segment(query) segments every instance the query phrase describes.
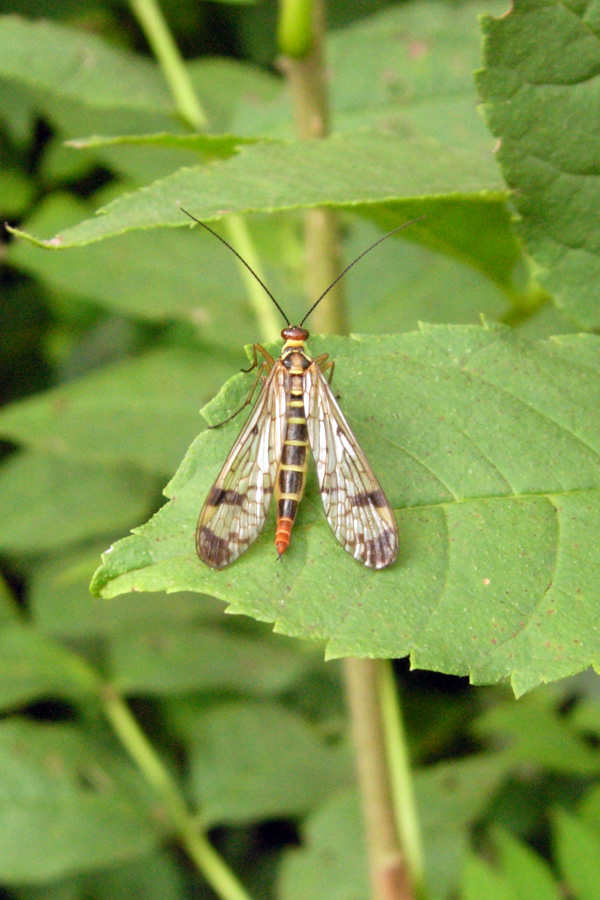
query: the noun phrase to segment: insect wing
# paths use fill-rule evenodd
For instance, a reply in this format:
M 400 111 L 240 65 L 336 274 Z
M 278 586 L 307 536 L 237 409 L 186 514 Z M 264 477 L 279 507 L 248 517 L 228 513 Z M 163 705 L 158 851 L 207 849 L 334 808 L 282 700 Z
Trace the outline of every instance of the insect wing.
M 250 547 L 264 526 L 274 488 L 277 469 L 282 453 L 286 420 L 287 372 L 281 361 L 277 360 L 266 380 L 252 412 L 231 450 L 219 475 L 210 491 L 200 514 L 196 534 L 196 548 L 201 559 L 213 568 L 221 568 L 230 564 Z
M 317 363 L 313 362 L 305 373 L 305 389 L 304 398 L 309 439 L 315 461 L 325 515 L 335 536 L 348 552 L 369 567 L 379 569 L 389 566 L 396 558 L 398 549 L 398 535 L 396 523 L 390 505 L 365 456 L 350 428 Z

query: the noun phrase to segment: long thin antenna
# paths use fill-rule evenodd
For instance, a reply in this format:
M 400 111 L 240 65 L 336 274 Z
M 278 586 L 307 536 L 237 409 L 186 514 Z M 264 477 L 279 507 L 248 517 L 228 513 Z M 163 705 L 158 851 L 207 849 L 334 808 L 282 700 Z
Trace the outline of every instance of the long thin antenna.
M 299 324 L 302 325 L 320 302 L 346 273 L 362 258 L 379 244 L 385 240 L 390 236 L 414 223 L 426 218 L 426 214 L 407 222 L 402 225 L 397 227 L 380 238 L 362 252 L 349 264 L 342 271 L 326 289 L 313 304 L 308 311 Z
M 289 319 L 278 302 L 259 276 L 235 249 L 232 245 L 206 224 L 181 207 L 179 207 L 182 212 L 199 225 L 204 228 L 224 244 L 240 261 L 253 276 L 266 292 L 282 315 L 288 326 L 291 324 Z

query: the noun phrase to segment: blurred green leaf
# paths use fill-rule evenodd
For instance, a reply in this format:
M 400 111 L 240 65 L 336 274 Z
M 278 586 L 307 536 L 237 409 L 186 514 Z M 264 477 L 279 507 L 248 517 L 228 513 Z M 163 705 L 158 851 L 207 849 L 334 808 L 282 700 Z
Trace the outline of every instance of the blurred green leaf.
M 600 772 L 600 751 L 589 746 L 568 718 L 562 717 L 554 707 L 540 701 L 536 694 L 516 702 L 509 701 L 485 712 L 476 722 L 476 730 L 481 734 L 508 742 L 506 753 L 515 761 L 555 771 L 578 775 L 590 775 Z
M 158 67 L 146 59 L 118 49 L 92 34 L 47 21 L 31 21 L 12 15 L 0 17 L 0 75 L 28 87 L 61 95 L 92 106 L 117 106 L 169 112 L 173 109 L 173 103 Z
M 598 871 L 597 862 L 600 857 L 600 830 L 595 829 L 577 817 L 563 810 L 557 810 L 554 817 L 555 851 L 559 866 L 570 894 L 580 900 L 598 900 Z
M 95 692 L 98 686 L 94 673 L 82 659 L 27 626 L 14 623 L 0 627 L 0 708 L 5 710 L 37 700 L 58 697 L 65 699 L 78 699 Z
M 300 847 L 286 850 L 279 871 L 277 896 L 282 900 L 304 900 L 308 898 L 325 897 L 329 900 L 363 900 L 368 895 L 369 887 L 363 832 L 362 815 L 355 789 L 335 793 L 305 819 L 302 829 L 302 842 Z
M 151 820 L 143 787 L 127 763 L 116 753 L 104 750 L 71 725 L 43 725 L 25 721 L 9 720 L 0 723 L 0 878 L 4 884 L 18 884 L 45 881 L 75 872 L 122 862 L 148 852 L 160 836 Z
M 491 798 L 496 792 L 508 769 L 507 761 L 499 754 L 482 754 L 429 766 L 417 772 L 415 781 L 417 805 L 425 852 L 425 878 L 428 889 L 434 897 L 447 897 L 456 891 L 468 850 L 471 827 L 482 815 Z
M 275 641 L 272 636 L 251 638 L 232 634 L 220 629 L 182 622 L 180 626 L 164 624 L 155 628 L 143 627 L 122 629 L 112 636 L 109 647 L 109 663 L 112 680 L 123 693 L 133 693 L 167 695 L 199 690 L 235 691 L 245 694 L 274 694 L 291 687 L 311 662 L 311 656 L 300 653 L 296 643 L 280 637 Z M 137 601 L 144 603 L 143 597 Z
M 596 287 L 600 273 L 600 180 L 598 176 L 600 144 L 593 123 L 600 99 L 596 73 L 600 64 L 600 48 L 596 32 L 596 23 L 586 4 L 562 3 L 555 0 L 516 0 L 509 12 L 498 19 L 483 19 L 485 68 L 479 75 L 479 86 L 490 130 L 499 138 L 497 155 L 521 218 L 521 233 L 538 266 L 537 279 L 553 294 L 559 306 L 588 329 L 600 326 L 600 311 Z
M 0 547 L 3 552 L 33 555 L 43 551 L 53 550 L 68 543 L 79 542 L 91 537 L 125 529 L 147 514 L 154 497 L 155 481 L 135 470 L 102 468 L 85 465 L 38 452 L 24 452 L 13 455 L 0 470 L 0 494 L 3 499 L 3 514 L 0 523 Z
M 564 896 L 563 888 L 553 876 L 548 864 L 528 846 L 515 838 L 507 831 L 495 829 L 493 834 L 494 843 L 500 854 L 499 865 L 512 890 L 512 894 L 516 900 L 561 900 Z
M 334 789 L 349 781 L 352 772 L 347 745 L 330 745 L 317 728 L 277 703 L 245 703 L 233 701 L 198 710 L 189 738 L 191 789 L 201 812 L 202 819 L 209 825 L 240 823 L 305 813 Z
M 223 616 L 221 604 L 212 598 L 192 593 L 175 593 L 165 597 L 164 593 L 138 595 L 133 593 L 125 597 L 109 599 L 92 597 L 89 592 L 89 583 L 104 545 L 95 545 L 70 555 L 62 551 L 54 557 L 47 557 L 33 568 L 30 577 L 29 605 L 34 625 L 44 633 L 63 638 L 107 636 L 118 630 L 143 625 L 148 628 L 183 622 L 221 620 Z
M 114 465 L 120 463 L 129 464 L 150 472 L 167 474 L 171 472 L 202 425 L 198 412 L 200 406 L 210 398 L 225 375 L 231 371 L 231 364 L 215 355 L 197 354 L 178 349 L 154 351 L 138 358 L 107 366 L 84 377 L 18 402 L 0 411 L 0 435 L 38 451 L 81 462 Z
M 378 338 L 315 338 L 309 342 L 314 355 L 326 350 L 337 361 L 336 380 L 346 414 L 399 516 L 400 560 L 387 571 L 372 572 L 357 564 L 335 541 L 323 517 L 314 483 L 310 479 L 291 547 L 282 565 L 276 565 L 270 523 L 251 550 L 224 572 L 211 571 L 196 558 L 192 541 L 199 509 L 242 424 L 237 422 L 198 437 L 168 489 L 173 500 L 135 535 L 117 544 L 97 575 L 93 589 L 111 596 L 131 590 L 195 590 L 211 593 L 230 603 L 232 611 L 275 622 L 278 632 L 328 641 L 327 655 L 403 656 L 410 653 L 413 666 L 467 675 L 479 683 L 510 678 L 518 693 L 597 663 L 595 644 L 588 641 L 597 626 L 595 557 L 600 524 L 597 407 L 600 401 L 599 342 L 595 336 L 564 337 L 543 343 L 528 343 L 506 328 L 424 327 L 420 333 Z M 205 411 L 211 422 L 224 420 L 245 398 L 250 376 L 236 376 Z

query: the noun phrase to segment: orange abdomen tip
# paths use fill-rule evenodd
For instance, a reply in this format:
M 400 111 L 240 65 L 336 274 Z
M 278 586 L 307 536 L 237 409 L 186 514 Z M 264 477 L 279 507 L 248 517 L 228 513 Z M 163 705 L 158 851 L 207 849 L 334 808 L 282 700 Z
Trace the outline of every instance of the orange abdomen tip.
M 293 521 L 291 518 L 278 518 L 275 538 L 275 545 L 277 551 L 280 557 L 289 546 Z

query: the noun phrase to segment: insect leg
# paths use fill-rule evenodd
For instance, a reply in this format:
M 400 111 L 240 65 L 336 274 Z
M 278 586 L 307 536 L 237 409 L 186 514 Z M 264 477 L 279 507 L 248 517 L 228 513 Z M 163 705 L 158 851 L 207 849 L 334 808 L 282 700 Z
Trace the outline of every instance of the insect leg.
M 314 361 L 319 367 L 323 373 L 329 372 L 328 379 L 328 383 L 331 385 L 332 380 L 335 367 L 335 361 L 328 359 L 328 354 L 322 354 L 314 358 Z
M 227 423 L 237 416 L 245 407 L 251 404 L 257 385 L 263 376 L 270 372 L 275 362 L 273 358 L 260 344 L 253 344 L 253 362 L 250 368 L 240 370 L 246 374 L 258 366 L 258 371 L 249 394 L 243 404 L 226 419 L 214 425 L 209 426 L 210 429 L 218 428 Z M 258 353 L 261 353 L 265 358 L 261 364 L 259 364 L 258 357 Z

